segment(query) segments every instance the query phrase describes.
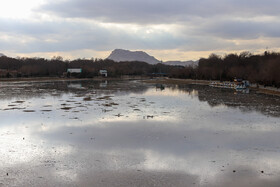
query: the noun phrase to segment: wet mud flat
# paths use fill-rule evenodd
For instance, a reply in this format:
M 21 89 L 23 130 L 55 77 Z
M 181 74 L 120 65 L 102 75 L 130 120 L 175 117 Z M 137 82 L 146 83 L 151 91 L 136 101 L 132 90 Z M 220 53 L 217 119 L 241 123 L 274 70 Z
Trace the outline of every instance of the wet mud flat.
M 180 84 L 164 85 L 164 89 L 158 89 L 154 83 L 144 83 L 140 81 L 100 81 L 85 80 L 81 81 L 57 81 L 0 83 L 0 155 L 0 186 L 277 186 L 280 182 L 280 135 L 280 102 L 279 97 L 272 97 L 256 93 L 244 94 L 237 94 L 229 90 L 216 89 L 201 85 Z

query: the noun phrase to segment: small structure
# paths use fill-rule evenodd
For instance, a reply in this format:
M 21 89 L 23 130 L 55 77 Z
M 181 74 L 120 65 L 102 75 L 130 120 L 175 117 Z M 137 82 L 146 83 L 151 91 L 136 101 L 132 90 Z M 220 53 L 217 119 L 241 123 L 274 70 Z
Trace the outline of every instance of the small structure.
M 106 77 L 108 76 L 107 70 L 100 70 L 99 73 L 101 76 Z
M 82 73 L 82 69 L 80 68 L 71 68 L 67 69 L 67 74 L 68 72 L 71 73 Z
M 67 69 L 67 72 L 65 73 L 63 73 L 64 78 L 66 74 L 67 78 L 68 77 L 74 76 L 75 77 L 81 74 L 82 73 L 82 69 L 80 68 L 71 68 Z

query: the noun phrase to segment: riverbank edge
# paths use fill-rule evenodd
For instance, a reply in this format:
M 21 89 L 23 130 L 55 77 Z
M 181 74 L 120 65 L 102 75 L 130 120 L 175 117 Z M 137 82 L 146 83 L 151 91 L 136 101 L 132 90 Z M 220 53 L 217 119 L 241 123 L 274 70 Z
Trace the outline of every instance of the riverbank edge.
M 164 84 L 190 84 L 205 85 L 209 85 L 214 80 L 208 81 L 210 80 L 200 80 L 186 79 L 182 79 L 164 78 L 154 78 L 156 79 L 145 80 L 143 81 L 147 83 Z M 258 89 L 256 86 L 250 87 L 250 89 L 256 91 L 256 93 L 270 95 L 275 96 L 279 96 L 280 98 L 280 89 L 275 90 L 275 88 L 273 91 L 271 87 L 264 87 L 260 85 Z
M 208 85 L 214 80 L 208 81 L 210 80 L 203 80 L 185 79 L 163 78 L 152 78 L 145 76 L 123 76 L 121 77 L 114 77 L 116 78 L 108 77 L 104 77 L 84 78 L 75 78 L 47 77 L 42 77 L 22 78 L 2 78 L 0 79 L 0 83 L 3 82 L 38 82 L 59 81 L 78 81 L 89 80 L 100 81 L 104 81 L 109 80 L 107 81 L 114 80 L 140 80 L 147 83 L 164 84 L 191 84 L 204 85 Z M 276 89 L 272 90 L 271 89 L 270 87 L 264 87 L 262 86 L 258 88 L 255 86 L 249 88 L 253 90 L 257 93 L 270 95 L 275 96 L 279 96 L 280 98 L 280 89 L 274 90 Z
M 109 77 L 103 77 L 85 78 L 68 78 L 62 77 L 64 78 L 56 77 L 40 77 L 22 78 L 0 78 L 0 83 L 3 82 L 3 83 L 8 82 L 40 82 L 57 81 L 82 81 L 87 80 L 100 81 L 104 81 L 109 80 L 107 81 L 114 80 L 144 80 L 149 79 L 148 77 L 134 76 L 125 76 L 121 77 L 113 77 L 115 78 Z

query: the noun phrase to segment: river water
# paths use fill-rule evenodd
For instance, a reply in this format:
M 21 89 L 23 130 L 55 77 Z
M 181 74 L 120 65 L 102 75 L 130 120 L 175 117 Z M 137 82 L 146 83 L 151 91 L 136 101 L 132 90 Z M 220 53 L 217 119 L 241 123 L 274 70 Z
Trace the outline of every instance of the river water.
M 0 84 L 0 186 L 208 186 L 280 186 L 280 97 L 275 97 L 258 94 L 253 92 L 249 94 L 237 93 L 229 89 L 212 88 L 208 86 L 192 85 L 167 85 L 159 89 L 153 84 L 143 83 L 139 81 L 57 81 L 55 82 L 13 82 Z

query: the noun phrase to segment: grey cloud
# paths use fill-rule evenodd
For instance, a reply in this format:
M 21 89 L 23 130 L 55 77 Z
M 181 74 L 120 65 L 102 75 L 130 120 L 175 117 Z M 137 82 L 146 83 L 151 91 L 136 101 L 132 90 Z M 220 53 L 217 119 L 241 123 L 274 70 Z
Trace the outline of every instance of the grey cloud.
M 123 45 L 120 41 L 116 47 L 120 48 L 165 49 L 197 50 L 201 51 L 230 49 L 231 50 L 247 50 L 253 48 L 264 47 L 257 44 L 253 45 L 238 45 L 230 40 L 251 40 L 263 37 L 268 37 L 276 38 L 280 37 L 280 25 L 278 21 L 267 21 L 257 20 L 257 17 L 270 16 L 275 18 L 279 16 L 278 6 L 280 6 L 280 2 L 275 0 L 264 1 L 256 0 L 241 1 L 239 0 L 229 0 L 225 1 L 219 0 L 206 0 L 202 1 L 184 0 L 175 0 L 171 2 L 166 0 L 146 0 L 142 1 L 136 0 L 106 0 L 102 1 L 92 0 L 68 0 L 58 3 L 52 2 L 42 6 L 39 10 L 45 12 L 50 12 L 62 17 L 91 19 L 102 22 L 121 23 L 132 23 L 140 25 L 159 24 L 174 24 L 186 28 L 181 31 L 175 28 L 173 33 L 167 33 L 156 35 L 140 40 L 136 39 L 143 33 L 138 33 L 134 36 L 126 36 L 125 39 L 130 38 L 127 44 Z M 176 32 L 181 32 L 180 36 L 176 35 Z M 275 47 L 280 47 L 274 44 L 270 44 Z
M 131 32 L 124 28 L 112 27 L 108 28 L 92 23 L 72 21 L 56 22 L 22 22 L 14 20 L 0 20 L 1 27 L 0 32 L 2 36 L 6 35 L 10 37 L 10 40 L 0 39 L 0 50 L 11 50 L 22 53 L 43 52 L 68 51 L 88 49 L 103 51 L 111 50 L 116 48 L 133 49 L 178 49 L 186 51 L 192 50 L 199 51 L 219 50 L 223 49 L 232 50 L 243 50 L 254 49 L 259 47 L 263 47 L 263 44 L 245 45 L 237 45 L 233 42 L 225 39 L 239 38 L 242 39 L 255 38 L 261 35 L 274 37 L 278 37 L 279 34 L 277 26 L 273 27 L 269 27 L 269 22 L 266 27 L 262 27 L 260 23 L 253 23 L 248 26 L 244 23 L 241 24 L 235 21 L 229 22 L 217 22 L 213 21 L 206 24 L 199 24 L 192 27 L 186 26 L 181 31 L 177 30 L 172 32 L 157 30 L 148 34 L 146 32 L 146 26 L 136 32 Z M 22 38 L 26 41 L 21 42 Z M 279 45 L 275 42 L 274 46 Z M 271 44 L 266 46 L 273 46 Z
M 37 35 L 47 34 L 51 34 L 55 33 L 55 28 L 62 24 L 56 24 L 49 22 L 50 23 L 34 22 L 28 22 L 20 20 L 10 19 L 2 19 L 4 18 L 0 19 L 1 29 L 0 27 L 0 32 L 5 33 L 3 32 L 17 34 Z
M 233 39 L 242 40 L 250 40 L 257 39 L 261 37 L 274 38 L 276 39 L 280 37 L 280 26 L 279 21 L 262 21 L 257 21 L 256 17 L 269 16 L 273 16 L 275 20 L 279 14 L 278 7 L 280 2 L 273 0 L 266 1 L 254 0 L 243 1 L 231 0 L 224 1 L 220 0 L 206 0 L 202 1 L 184 0 L 175 0 L 171 2 L 166 0 L 105 0 L 101 1 L 93 0 L 78 0 L 56 1 L 52 0 L 33 11 L 38 13 L 43 12 L 56 15 L 61 17 L 60 21 L 49 21 L 35 22 L 20 20 L 10 20 L 0 19 L 1 26 L 0 31 L 1 34 L 11 36 L 11 40 L 7 41 L 0 38 L 0 50 L 11 50 L 22 53 L 31 52 L 43 52 L 66 51 L 89 49 L 104 51 L 111 50 L 115 48 L 134 49 L 152 49 L 156 50 L 167 49 L 175 49 L 195 51 L 234 50 L 248 50 L 265 47 L 262 45 L 273 47 L 279 47 L 278 43 L 268 44 L 237 44 L 232 41 Z M 140 29 L 136 32 L 132 32 L 128 29 L 123 28 L 126 24 L 121 28 L 113 26 L 109 28 L 98 24 L 98 22 L 124 23 L 131 23 L 136 24 L 143 29 Z M 151 25 L 164 23 L 171 30 L 157 29 L 149 34 L 145 32 Z M 20 42 L 21 38 L 26 38 L 26 42 Z M 70 19 L 72 18 L 83 18 L 81 19 Z M 32 37 L 32 41 L 27 39 Z
M 223 38 L 228 39 L 255 39 L 261 37 L 259 36 L 270 37 L 280 37 L 280 22 L 278 21 L 273 22 L 269 21 L 266 22 L 260 21 L 233 20 L 229 19 L 228 20 L 216 21 L 214 20 L 207 23 L 201 25 L 195 29 L 195 33 L 201 32 L 199 33 L 203 34 L 212 35 Z
M 179 46 L 181 50 L 186 51 L 193 51 L 191 50 L 198 51 L 204 51 L 215 50 L 226 49 L 230 49 L 237 48 L 236 44 L 230 41 L 222 40 L 219 38 L 214 36 L 204 35 L 201 32 L 201 35 L 192 35 L 192 37 L 188 39 L 185 39 L 189 41 L 189 44 Z
M 187 45 L 179 46 L 184 50 L 196 50 L 200 51 L 219 50 L 252 50 L 261 49 L 267 46 L 274 47 L 276 48 L 280 46 L 278 42 L 280 35 L 280 22 L 271 20 L 270 21 L 254 20 L 245 20 L 233 18 L 221 18 L 219 19 L 197 19 L 183 26 L 177 30 L 181 38 L 184 38 L 184 40 L 188 40 L 191 45 Z M 263 40 L 258 40 L 259 38 L 263 38 Z M 273 37 L 273 43 L 271 40 Z
M 7 40 L 0 37 L 0 50 L 10 50 L 21 53 L 44 52 L 67 51 L 90 49 L 100 51 L 105 51 L 117 48 L 132 49 L 178 49 L 186 51 L 194 51 L 232 50 L 244 50 L 262 48 L 264 44 L 244 45 L 238 45 L 228 39 L 238 38 L 239 39 L 252 39 L 257 38 L 262 35 L 269 37 L 278 37 L 279 35 L 277 24 L 273 27 L 271 26 L 274 24 L 257 22 L 251 23 L 242 23 L 235 21 L 210 21 L 206 23 L 200 23 L 192 26 L 186 25 L 180 30 L 171 31 L 155 30 L 149 34 L 145 33 L 148 28 L 144 26 L 136 32 L 130 32 L 129 29 L 114 27 L 106 28 L 98 24 L 72 20 L 66 21 L 46 22 L 34 22 L 11 20 L 0 20 L 1 27 L 0 30 L 1 36 L 7 35 L 11 39 Z M 266 45 L 272 47 L 278 45 L 277 41 L 276 43 Z M 24 42 L 20 41 L 24 38 Z M 264 28 L 262 24 L 266 25 Z
M 180 22 L 191 19 L 194 17 L 202 17 L 206 18 L 216 16 L 218 20 L 220 16 L 224 16 L 228 15 L 233 16 L 238 16 L 253 17 L 257 15 L 279 15 L 278 7 L 280 6 L 280 2 L 275 0 L 262 1 L 260 0 L 250 0 L 246 1 L 236 0 L 203 0 L 198 1 L 190 0 L 174 0 L 171 2 L 168 0 L 112 0 L 104 0 L 100 1 L 96 0 L 69 0 L 67 1 L 63 1 L 59 3 L 51 2 L 41 7 L 38 11 L 42 11 L 51 12 L 64 17 L 68 17 L 93 18 L 108 22 L 129 23 L 138 23 L 143 24 L 152 23 L 167 23 Z
M 0 50 L 14 50 L 18 52 L 43 52 L 66 51 L 86 49 L 101 50 L 111 50 L 115 48 L 134 48 L 136 47 L 146 49 L 167 49 L 174 48 L 179 45 L 183 45 L 184 41 L 172 35 L 171 33 L 160 31 L 153 33 L 147 34 L 145 28 L 140 30 L 136 33 L 131 33 L 123 29 L 112 27 L 114 28 L 106 28 L 96 24 L 90 24 L 83 22 L 67 21 L 61 22 L 22 22 L 15 20 L 0 20 L 1 27 L 0 32 L 3 35 L 8 35 L 12 40 L 6 41 L 1 39 Z M 26 41 L 24 42 L 20 42 L 23 37 Z

